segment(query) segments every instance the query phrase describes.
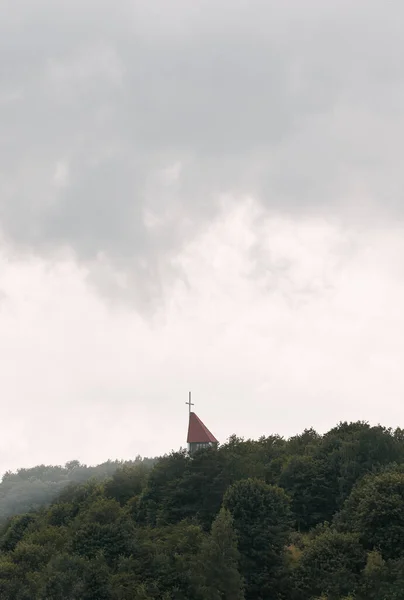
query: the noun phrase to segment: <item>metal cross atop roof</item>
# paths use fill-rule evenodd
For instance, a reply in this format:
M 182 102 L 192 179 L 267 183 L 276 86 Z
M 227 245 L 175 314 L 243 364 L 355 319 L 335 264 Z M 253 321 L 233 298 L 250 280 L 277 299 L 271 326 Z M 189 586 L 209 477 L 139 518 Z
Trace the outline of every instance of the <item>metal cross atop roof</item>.
M 188 402 L 185 403 L 189 406 L 189 413 L 191 413 L 191 407 L 194 406 L 194 403 L 191 402 L 191 392 L 189 392 L 189 398 Z

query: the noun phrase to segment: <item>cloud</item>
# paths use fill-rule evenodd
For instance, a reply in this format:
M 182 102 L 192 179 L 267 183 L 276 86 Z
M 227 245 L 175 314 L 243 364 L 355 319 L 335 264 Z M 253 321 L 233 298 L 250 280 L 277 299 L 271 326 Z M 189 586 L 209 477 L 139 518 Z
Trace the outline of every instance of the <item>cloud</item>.
M 319 0 L 278 2 L 255 0 L 186 2 L 182 0 L 167 3 L 162 0 L 82 3 L 41 0 L 34 4 L 26 2 L 2 2 L 0 32 L 3 47 L 0 82 L 1 125 L 0 160 L 0 224 L 7 239 L 21 250 L 47 257 L 69 247 L 82 265 L 91 270 L 91 278 L 108 296 L 125 297 L 144 310 L 157 307 L 164 287 L 181 275 L 170 266 L 183 247 L 208 226 L 219 210 L 222 194 L 253 197 L 270 213 L 277 211 L 279 215 L 316 214 L 367 226 L 402 217 L 403 180 L 400 157 L 403 124 L 403 76 L 400 60 L 404 43 L 399 25 L 404 9 L 398 1 L 389 2 L 389 9 L 375 0 L 330 4 Z
M 233 432 L 253 436 L 276 432 L 290 435 L 311 424 L 323 431 L 341 419 L 364 419 L 394 425 L 401 421 L 403 330 L 403 181 L 401 157 L 403 130 L 403 4 L 395 0 L 386 5 L 378 1 L 269 0 L 147 0 L 36 1 L 0 2 L 0 315 L 3 407 L 0 470 L 41 462 L 63 462 L 74 457 L 94 463 L 112 456 L 153 455 L 184 444 L 187 414 L 182 400 L 191 387 L 201 416 L 221 441 Z
M 211 224 L 183 247 L 176 260 L 185 277 L 176 279 L 163 307 L 146 320 L 129 308 L 115 303 L 111 308 L 87 286 L 87 269 L 68 256 L 55 262 L 52 257 L 16 261 L 4 245 L 0 260 L 1 281 L 6 296 L 0 305 L 0 358 L 2 365 L 1 471 L 43 462 L 63 463 L 75 457 L 92 464 L 109 458 L 159 454 L 184 445 L 187 425 L 186 393 L 191 389 L 198 413 L 221 442 L 233 433 L 255 437 L 277 433 L 290 436 L 311 425 L 323 432 L 340 420 L 361 419 L 396 426 L 402 419 L 402 378 L 404 282 L 401 257 L 404 250 L 402 226 L 386 232 L 348 229 L 340 222 L 329 223 L 324 217 L 268 215 L 258 203 L 248 199 L 233 202 L 226 197 Z

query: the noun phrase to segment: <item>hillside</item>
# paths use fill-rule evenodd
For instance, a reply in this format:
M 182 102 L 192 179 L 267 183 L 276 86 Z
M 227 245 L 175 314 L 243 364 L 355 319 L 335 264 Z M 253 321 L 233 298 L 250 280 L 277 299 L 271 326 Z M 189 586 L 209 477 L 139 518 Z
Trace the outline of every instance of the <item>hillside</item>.
M 71 483 L 83 483 L 93 478 L 101 481 L 113 475 L 117 469 L 125 466 L 134 466 L 141 464 L 151 468 L 156 459 L 147 459 L 138 457 L 133 461 L 108 461 L 96 466 L 87 466 L 76 460 L 69 461 L 65 466 L 58 466 L 40 465 L 33 468 L 19 469 L 16 473 L 10 472 L 5 473 L 0 484 L 0 523 L 4 522 L 6 518 L 19 513 L 31 511 L 48 504 L 57 497 L 60 492 Z
M 274 435 L 254 441 L 233 437 L 224 445 L 195 453 L 193 458 L 182 452 L 163 457 L 151 468 L 141 462 L 122 465 L 106 480 L 72 484 L 64 488 L 51 504 L 36 511 L 11 518 L 0 531 L 0 598 L 11 600 L 257 600 L 399 600 L 404 598 L 404 435 L 400 429 L 394 431 L 361 423 L 342 423 L 324 435 L 308 430 L 288 441 Z

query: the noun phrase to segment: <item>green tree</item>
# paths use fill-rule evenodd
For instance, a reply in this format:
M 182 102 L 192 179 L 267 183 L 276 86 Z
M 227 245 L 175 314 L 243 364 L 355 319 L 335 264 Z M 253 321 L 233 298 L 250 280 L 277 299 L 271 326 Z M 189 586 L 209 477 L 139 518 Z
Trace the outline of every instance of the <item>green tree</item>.
M 144 490 L 135 506 L 134 518 L 140 523 L 154 526 L 157 524 L 164 525 L 179 522 L 188 516 L 192 516 L 192 511 L 186 489 L 184 493 L 181 485 L 185 472 L 189 467 L 190 460 L 185 451 L 173 453 L 160 459 L 151 472 Z
M 6 524 L 0 534 L 0 550 L 5 551 L 12 551 L 23 538 L 26 532 L 35 521 L 35 516 L 28 514 L 23 514 L 25 515 L 16 516 L 10 519 Z
M 313 455 L 318 447 L 320 446 L 322 439 L 321 435 L 316 432 L 313 428 L 305 429 L 302 434 L 291 437 L 287 442 L 287 448 L 288 454 L 293 455 L 300 456 L 304 455 L 306 456 Z
M 384 559 L 394 559 L 400 557 L 404 552 L 404 473 L 392 471 L 386 471 L 379 474 L 367 476 L 353 491 L 345 504 L 343 509 L 336 519 L 336 525 L 341 530 L 349 530 L 357 533 L 368 550 L 379 549 Z
M 11 600 L 17 599 L 23 585 L 23 583 L 19 574 L 17 565 L 8 557 L 0 556 L 0 598 Z
M 230 513 L 222 508 L 212 525 L 211 534 L 205 538 L 198 556 L 199 587 L 198 596 L 202 600 L 244 600 L 243 581 L 238 569 L 240 555 L 237 546 L 237 538 L 233 526 L 233 520 Z
M 381 595 L 386 582 L 388 572 L 388 568 L 380 553 L 376 551 L 368 553 L 365 567 L 362 573 L 361 580 L 360 592 L 359 596 L 365 600 L 380 600 L 383 596 Z
M 309 455 L 292 456 L 286 463 L 279 477 L 279 484 L 288 494 L 291 498 L 291 506 L 296 522 L 297 530 L 307 530 L 316 525 L 332 518 L 335 507 L 335 497 L 336 491 L 334 481 L 327 462 L 323 459 L 317 459 Z
M 41 582 L 41 593 L 40 597 L 49 600 L 77 600 L 82 598 L 84 593 L 84 575 L 86 568 L 86 562 L 83 558 L 65 553 L 61 553 L 53 556 L 42 573 Z
M 110 591 L 110 572 L 101 554 L 100 556 L 86 563 L 83 578 L 83 592 L 80 600 L 110 600 L 111 596 Z
M 283 564 L 283 552 L 291 530 L 290 500 L 281 488 L 269 485 L 262 481 L 254 479 L 246 479 L 231 485 L 224 497 L 224 506 L 232 515 L 239 542 L 241 572 L 245 579 L 247 600 L 262 600 L 275 597 L 277 583 Z
M 387 561 L 387 574 L 383 583 L 380 588 L 380 594 L 377 600 L 404 600 L 404 557 L 396 560 Z
M 140 494 L 146 485 L 147 476 L 149 472 L 149 469 L 145 464 L 141 463 L 137 465 L 124 465 L 115 472 L 110 480 L 106 482 L 105 487 L 106 496 L 115 499 L 123 506 L 132 498 Z
M 341 533 L 325 528 L 323 532 L 310 541 L 304 550 L 300 560 L 300 564 L 296 574 L 297 580 L 297 586 L 301 593 L 303 598 L 315 597 L 324 595 L 330 600 L 336 600 L 355 593 L 359 584 L 360 574 L 366 564 L 366 554 L 356 534 Z
M 399 436 L 393 434 L 392 430 L 379 426 L 372 427 L 366 422 L 345 423 L 345 422 L 330 430 L 324 437 L 316 455 L 324 457 L 328 462 L 331 470 L 334 470 L 335 480 L 338 485 L 338 492 L 336 496 L 336 508 L 340 508 L 345 500 L 349 495 L 357 481 L 362 477 L 390 463 L 403 461 L 404 446 Z

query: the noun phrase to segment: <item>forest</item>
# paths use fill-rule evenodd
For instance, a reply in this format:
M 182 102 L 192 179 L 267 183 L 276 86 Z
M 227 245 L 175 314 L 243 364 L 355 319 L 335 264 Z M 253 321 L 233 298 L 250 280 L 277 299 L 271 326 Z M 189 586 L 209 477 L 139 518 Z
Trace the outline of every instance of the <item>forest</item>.
M 39 465 L 33 468 L 23 468 L 14 473 L 9 471 L 4 474 L 0 485 L 0 525 L 7 517 L 41 508 L 50 503 L 67 486 L 73 483 L 83 483 L 91 479 L 103 480 L 114 474 L 118 468 L 125 466 L 147 465 L 152 466 L 157 459 L 149 459 L 138 456 L 134 460 L 128 461 L 110 460 L 96 466 L 88 466 L 76 460 L 70 461 L 63 466 Z
M 342 423 L 322 435 L 311 429 L 287 440 L 276 435 L 249 441 L 233 436 L 221 446 L 197 451 L 191 458 L 184 450 L 155 459 L 104 464 L 91 473 L 77 463 L 59 467 L 37 467 L 37 472 L 6 473 L 0 488 L 3 522 L 0 534 L 0 599 L 15 600 L 404 600 L 404 432 L 360 422 Z M 25 497 L 12 508 L 3 498 L 18 497 L 18 485 Z M 49 493 L 37 494 L 39 480 L 45 486 L 59 478 Z M 82 474 L 74 478 L 74 468 Z M 30 499 L 29 485 L 34 489 Z

